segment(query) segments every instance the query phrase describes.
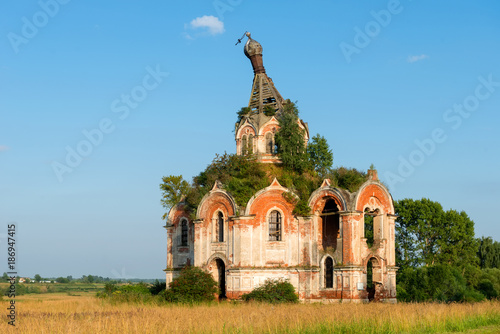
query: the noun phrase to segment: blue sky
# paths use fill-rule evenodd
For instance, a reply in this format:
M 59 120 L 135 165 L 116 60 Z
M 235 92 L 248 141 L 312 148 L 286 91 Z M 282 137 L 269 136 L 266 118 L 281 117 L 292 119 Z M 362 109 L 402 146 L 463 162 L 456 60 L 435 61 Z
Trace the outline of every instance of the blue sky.
M 297 101 L 302 118 L 309 124 L 311 135 L 318 133 L 326 137 L 334 153 L 334 164 L 366 170 L 373 163 L 395 199 L 427 197 L 442 204 L 445 209 L 465 210 L 476 223 L 476 236 L 490 236 L 500 241 L 500 220 L 492 214 L 498 205 L 500 181 L 500 136 L 497 129 L 500 119 L 500 4 L 495 1 L 332 1 L 259 1 L 231 0 L 209 1 L 110 1 L 44 0 L 0 3 L 0 241 L 4 250 L 7 224 L 17 224 L 18 266 L 19 275 L 65 276 L 98 275 L 119 278 L 162 278 L 165 265 L 166 242 L 159 187 L 162 176 L 174 174 L 190 179 L 206 167 L 217 153 L 235 152 L 233 129 L 237 110 L 248 103 L 253 75 L 251 66 L 240 45 L 234 45 L 246 30 L 264 46 L 264 66 L 283 97 Z

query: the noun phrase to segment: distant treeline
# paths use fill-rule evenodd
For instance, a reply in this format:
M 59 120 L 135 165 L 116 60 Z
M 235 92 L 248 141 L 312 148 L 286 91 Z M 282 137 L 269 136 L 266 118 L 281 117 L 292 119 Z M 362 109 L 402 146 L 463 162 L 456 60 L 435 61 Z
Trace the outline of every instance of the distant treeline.
M 114 278 L 104 277 L 96 275 L 84 275 L 79 278 L 73 278 L 73 276 L 59 277 L 43 277 L 37 274 L 31 278 L 19 276 L 16 277 L 16 281 L 18 284 L 21 279 L 21 283 L 114 283 L 112 284 L 121 283 L 137 283 L 141 282 L 146 283 L 154 283 L 157 279 L 122 278 Z M 8 282 L 11 280 L 5 271 L 0 279 L 0 282 Z

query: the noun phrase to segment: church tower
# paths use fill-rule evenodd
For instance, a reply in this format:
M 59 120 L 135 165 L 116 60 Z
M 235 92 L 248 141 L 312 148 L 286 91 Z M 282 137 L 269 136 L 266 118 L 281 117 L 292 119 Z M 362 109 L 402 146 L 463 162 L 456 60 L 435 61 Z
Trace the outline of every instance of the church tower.
M 237 154 L 242 155 L 250 153 L 256 155 L 258 161 L 266 163 L 279 163 L 279 159 L 277 155 L 274 136 L 279 127 L 278 117 L 286 102 L 276 88 L 271 78 L 267 76 L 263 62 L 262 53 L 263 49 L 260 43 L 251 38 L 250 33 L 246 32 L 248 39 L 244 47 L 244 53 L 250 59 L 254 73 L 253 83 L 248 106 L 244 111 L 235 127 L 235 135 Z M 299 125 L 304 131 L 305 135 L 304 142 L 307 143 L 309 138 L 308 124 L 299 119 Z

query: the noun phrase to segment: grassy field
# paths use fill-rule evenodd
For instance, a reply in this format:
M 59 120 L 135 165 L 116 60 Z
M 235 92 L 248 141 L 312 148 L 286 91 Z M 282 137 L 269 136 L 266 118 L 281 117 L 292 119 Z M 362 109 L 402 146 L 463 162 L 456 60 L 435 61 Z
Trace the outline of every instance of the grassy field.
M 161 306 L 149 304 L 112 304 L 108 301 L 95 298 L 93 292 L 82 292 L 80 296 L 69 295 L 65 293 L 37 294 L 22 295 L 16 298 L 17 321 L 15 329 L 8 325 L 6 320 L 8 301 L 4 298 L 1 309 L 4 313 L 0 327 L 0 333 L 206 333 L 398 333 L 427 333 L 458 332 L 486 334 L 491 333 L 500 333 L 500 302 L 488 302 L 473 304 L 400 304 L 396 305 L 382 304 L 323 304 L 273 305 L 233 303 L 226 302 L 218 304 L 190 306 Z

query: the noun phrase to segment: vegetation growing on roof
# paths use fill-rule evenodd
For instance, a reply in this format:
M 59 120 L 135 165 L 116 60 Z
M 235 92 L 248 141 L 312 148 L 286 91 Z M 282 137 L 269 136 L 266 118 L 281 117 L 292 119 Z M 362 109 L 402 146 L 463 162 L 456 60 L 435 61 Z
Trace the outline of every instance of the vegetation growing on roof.
M 276 113 L 276 109 L 271 106 L 267 105 L 268 106 L 264 107 L 263 113 L 267 116 L 270 117 L 275 115 Z
M 299 112 L 295 103 L 288 100 L 284 104 L 283 108 L 276 116 L 280 125 L 275 137 L 281 164 L 265 164 L 257 162 L 256 156 L 249 149 L 245 155 L 227 154 L 217 155 L 208 167 L 194 178 L 190 184 L 179 176 L 172 176 L 164 177 L 160 188 L 163 193 L 162 205 L 168 210 L 182 199 L 186 209 L 194 215 L 202 199 L 213 187 L 216 181 L 220 181 L 223 189 L 232 195 L 237 205 L 244 208 L 255 193 L 271 184 L 272 180 L 276 178 L 280 184 L 290 190 L 295 196 L 289 193 L 284 194 L 284 198 L 294 206 L 293 213 L 298 216 L 310 216 L 309 198 L 313 191 L 320 187 L 323 179 L 327 178 L 331 180 L 333 186 L 345 189 L 354 193 L 368 179 L 367 174 L 352 168 L 340 167 L 332 170 L 333 155 L 325 138 L 318 134 L 313 137 L 307 149 L 304 140 L 304 131 L 299 125 Z M 250 114 L 251 108 L 243 107 L 237 113 L 239 121 Z M 276 111 L 268 105 L 263 111 L 271 115 Z
M 333 185 L 340 188 L 349 190 L 351 193 L 358 191 L 362 184 L 368 180 L 368 176 L 365 172 L 352 168 L 340 167 L 329 171 L 326 175 L 326 177 L 333 181 Z
M 237 113 L 237 123 L 239 123 L 243 118 L 244 117 L 249 116 L 251 112 L 251 108 L 247 107 L 242 107 Z

